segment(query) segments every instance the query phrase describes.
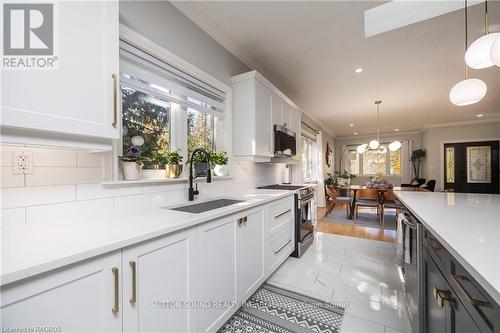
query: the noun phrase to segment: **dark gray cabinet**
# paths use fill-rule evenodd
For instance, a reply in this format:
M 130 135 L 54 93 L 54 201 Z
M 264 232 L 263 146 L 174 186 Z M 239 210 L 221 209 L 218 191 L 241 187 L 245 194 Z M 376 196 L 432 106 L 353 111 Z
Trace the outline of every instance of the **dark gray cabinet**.
M 500 333 L 500 307 L 481 287 L 446 249 L 428 230 L 424 230 L 422 240 L 422 261 L 419 272 L 423 290 L 420 301 L 420 315 L 423 319 L 423 324 L 419 333 L 474 333 L 478 332 L 491 333 Z

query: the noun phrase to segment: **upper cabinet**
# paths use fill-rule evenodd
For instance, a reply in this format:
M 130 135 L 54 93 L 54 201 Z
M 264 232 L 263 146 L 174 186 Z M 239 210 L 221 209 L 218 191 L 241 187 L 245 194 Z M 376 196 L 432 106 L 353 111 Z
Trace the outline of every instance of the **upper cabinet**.
M 1 117 L 2 125 L 15 128 L 81 135 L 102 138 L 119 138 L 119 127 L 120 116 L 119 57 L 119 18 L 118 1 L 101 1 L 87 2 L 59 1 L 54 4 L 54 48 L 56 59 L 54 69 L 2 70 Z
M 300 137 L 300 112 L 295 104 L 278 89 L 256 71 L 252 71 L 232 77 L 233 87 L 233 156 L 242 157 L 257 161 L 270 161 L 274 156 L 274 125 L 279 125 L 285 127 L 294 132 Z M 297 138 L 297 148 L 299 147 Z

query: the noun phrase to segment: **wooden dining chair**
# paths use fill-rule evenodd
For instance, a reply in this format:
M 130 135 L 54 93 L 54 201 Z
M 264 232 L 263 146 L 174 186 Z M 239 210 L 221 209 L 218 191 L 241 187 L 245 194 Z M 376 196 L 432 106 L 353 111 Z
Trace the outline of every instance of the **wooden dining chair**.
M 326 184 L 325 189 L 328 203 L 327 206 L 327 210 L 326 215 L 329 215 L 333 210 L 336 204 L 343 205 L 345 205 L 346 209 L 346 213 L 348 217 L 349 216 L 351 203 L 351 198 L 349 197 L 342 197 L 340 194 L 339 190 L 332 186 Z
M 399 205 L 399 201 L 392 190 L 390 190 L 384 192 L 384 201 L 383 206 L 381 220 L 381 224 L 383 228 L 384 225 L 384 221 L 385 209 L 395 209 L 397 213 L 400 206 Z
M 356 203 L 354 208 L 355 210 L 355 219 L 358 219 L 359 207 L 368 207 L 377 209 L 377 215 L 379 218 L 379 223 L 381 223 L 380 214 L 381 207 L 380 203 L 380 199 L 378 191 L 374 189 L 359 189 L 356 194 Z

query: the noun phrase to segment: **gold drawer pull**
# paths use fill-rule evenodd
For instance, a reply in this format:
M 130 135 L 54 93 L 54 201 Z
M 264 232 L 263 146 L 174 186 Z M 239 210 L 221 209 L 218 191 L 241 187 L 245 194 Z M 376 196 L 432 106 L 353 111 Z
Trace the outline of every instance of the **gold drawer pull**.
M 291 240 L 290 240 L 286 243 L 280 248 L 276 251 L 274 251 L 274 254 L 278 254 L 280 252 L 290 243 L 291 243 Z
M 131 304 L 135 304 L 136 302 L 136 262 L 132 260 L 133 261 L 129 261 L 129 264 L 132 270 L 132 295 L 130 299 L 129 300 Z
M 278 215 L 274 216 L 274 219 L 277 219 L 291 211 L 291 209 L 289 209 L 284 212 Z
M 237 224 L 239 225 L 246 224 L 247 220 L 248 220 L 247 216 L 240 218 L 237 220 Z
M 112 272 L 114 276 L 114 305 L 112 308 L 112 312 L 115 314 L 119 312 L 119 274 L 118 269 L 117 267 L 113 267 L 112 270 Z
M 454 274 L 452 274 L 453 279 L 457 282 L 458 285 L 461 290 L 465 295 L 468 300 L 472 305 L 486 307 L 493 308 L 492 304 L 489 302 L 476 299 L 471 296 L 464 287 L 461 282 L 462 281 L 469 281 L 470 283 L 470 279 L 468 277 Z
M 112 74 L 113 84 L 113 115 L 112 126 L 115 127 L 116 127 L 118 120 L 118 78 L 116 74 Z
M 436 287 L 433 287 L 433 295 L 437 302 L 440 308 L 445 308 L 443 307 L 447 305 L 454 309 L 455 306 L 455 301 L 452 299 L 450 291 L 446 290 L 437 289 Z

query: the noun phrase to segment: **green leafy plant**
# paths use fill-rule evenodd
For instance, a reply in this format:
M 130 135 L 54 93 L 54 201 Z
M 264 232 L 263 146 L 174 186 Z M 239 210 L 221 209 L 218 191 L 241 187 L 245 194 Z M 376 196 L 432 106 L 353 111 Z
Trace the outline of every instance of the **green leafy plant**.
M 166 153 L 164 156 L 164 158 L 165 164 L 170 165 L 172 165 L 181 164 L 181 163 L 183 159 L 182 155 L 180 154 L 178 149 Z
M 347 179 L 353 179 L 357 176 L 356 175 L 351 173 L 346 170 L 343 170 L 340 174 L 339 172 L 338 178 Z
M 227 165 L 228 161 L 227 153 L 225 152 L 212 151 L 211 153 L 210 151 L 210 160 L 213 166 L 214 165 Z
M 415 177 L 416 180 L 420 179 L 420 174 L 421 162 L 425 157 L 426 153 L 425 150 L 421 149 L 416 149 L 418 150 L 413 151 L 411 156 L 410 159 L 412 163 L 414 173 Z
M 325 184 L 333 187 L 338 188 L 340 187 L 339 180 L 339 172 L 335 170 L 333 176 L 331 173 L 327 173 L 328 177 L 325 181 Z

